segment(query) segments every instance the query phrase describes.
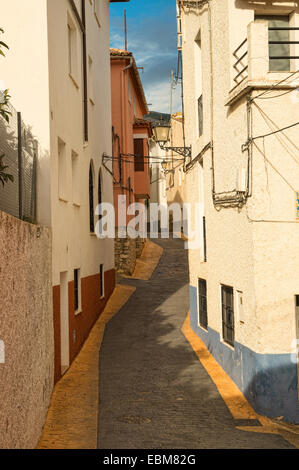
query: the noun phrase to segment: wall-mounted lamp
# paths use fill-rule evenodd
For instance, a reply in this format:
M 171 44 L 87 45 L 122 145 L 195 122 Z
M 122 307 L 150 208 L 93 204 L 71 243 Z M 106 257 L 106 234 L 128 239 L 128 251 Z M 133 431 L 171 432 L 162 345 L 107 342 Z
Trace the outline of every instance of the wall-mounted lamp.
M 191 146 L 189 147 L 177 147 L 165 146 L 166 143 L 169 142 L 170 138 L 170 132 L 171 126 L 169 125 L 165 125 L 159 124 L 152 128 L 154 129 L 153 130 L 154 140 L 158 143 L 161 149 L 167 151 L 171 150 L 177 153 L 185 158 L 190 157 L 191 157 Z

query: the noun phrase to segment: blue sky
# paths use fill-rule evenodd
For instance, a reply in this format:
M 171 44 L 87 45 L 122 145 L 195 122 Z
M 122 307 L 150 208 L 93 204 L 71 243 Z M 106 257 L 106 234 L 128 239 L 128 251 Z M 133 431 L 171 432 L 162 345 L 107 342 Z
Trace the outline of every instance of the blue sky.
M 131 0 L 127 3 L 115 3 L 110 5 L 111 47 L 124 49 L 124 8 L 127 12 L 128 48 L 133 53 L 138 66 L 145 68 L 143 73 L 140 69 L 140 74 L 145 91 L 148 103 L 153 103 L 149 110 L 165 112 L 170 112 L 170 80 L 171 68 L 176 72 L 177 64 L 177 36 L 176 13 L 176 0 Z M 180 111 L 179 89 L 174 92 L 174 101 L 173 112 Z

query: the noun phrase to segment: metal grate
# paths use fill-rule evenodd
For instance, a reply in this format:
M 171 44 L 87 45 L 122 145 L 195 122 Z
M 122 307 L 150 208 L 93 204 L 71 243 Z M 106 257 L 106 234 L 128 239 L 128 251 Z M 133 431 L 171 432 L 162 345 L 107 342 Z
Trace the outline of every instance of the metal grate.
M 222 286 L 221 290 L 222 298 L 222 314 L 223 336 L 223 340 L 232 346 L 234 346 L 234 303 L 233 288 L 228 286 Z
M 9 105 L 9 110 L 11 114 L 8 124 L 0 115 L 0 155 L 5 154 L 4 162 L 8 167 L 6 171 L 14 177 L 14 182 L 8 182 L 4 186 L 0 185 L 0 210 L 31 223 L 36 223 L 36 166 L 38 155 L 38 143 L 32 133 L 31 128 L 25 125 L 21 118 L 21 114 L 16 111 L 12 105 Z
M 202 279 L 198 279 L 198 295 L 199 309 L 198 307 L 199 313 L 199 324 L 206 329 L 207 329 L 208 325 L 207 308 L 207 285 L 206 280 Z

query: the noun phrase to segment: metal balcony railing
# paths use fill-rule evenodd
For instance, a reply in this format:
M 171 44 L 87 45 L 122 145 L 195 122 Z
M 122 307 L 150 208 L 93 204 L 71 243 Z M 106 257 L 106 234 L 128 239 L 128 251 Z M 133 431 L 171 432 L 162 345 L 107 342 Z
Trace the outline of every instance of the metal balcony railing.
M 245 80 L 248 76 L 248 47 L 247 42 L 248 42 L 247 38 L 234 50 L 233 55 L 236 60 L 233 65 L 234 70 L 236 74 L 233 78 L 234 82 L 235 82 L 235 86 L 237 86 Z

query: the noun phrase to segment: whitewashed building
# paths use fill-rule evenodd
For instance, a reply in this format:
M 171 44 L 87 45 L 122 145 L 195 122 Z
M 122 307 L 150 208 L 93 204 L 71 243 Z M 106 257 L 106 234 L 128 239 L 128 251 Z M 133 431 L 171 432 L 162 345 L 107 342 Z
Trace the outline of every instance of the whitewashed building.
M 103 309 L 115 285 L 114 240 L 99 240 L 95 233 L 97 218 L 95 211 L 98 202 L 113 202 L 112 176 L 102 165 L 103 152 L 112 155 L 109 29 L 109 0 L 12 0 L 8 2 L 0 0 L 1 14 L 1 26 L 5 31 L 5 39 L 11 48 L 1 71 L 1 77 L 13 98 L 13 102 L 40 143 L 37 180 L 37 218 L 40 223 L 51 227 L 53 239 L 52 266 L 53 301 L 54 306 L 53 319 L 55 335 L 55 381 L 59 379 L 79 351 L 91 328 Z
M 296 351 L 299 335 L 299 224 L 298 200 L 299 184 L 299 92 L 299 4 L 293 1 L 205 0 L 201 1 L 179 0 L 178 5 L 178 26 L 179 48 L 183 61 L 183 75 L 186 145 L 192 145 L 192 159 L 188 162 L 185 180 L 187 202 L 200 203 L 199 218 L 200 248 L 189 251 L 191 327 L 205 343 L 216 359 L 244 393 L 257 412 L 295 423 L 299 423 L 298 384 L 298 360 Z

